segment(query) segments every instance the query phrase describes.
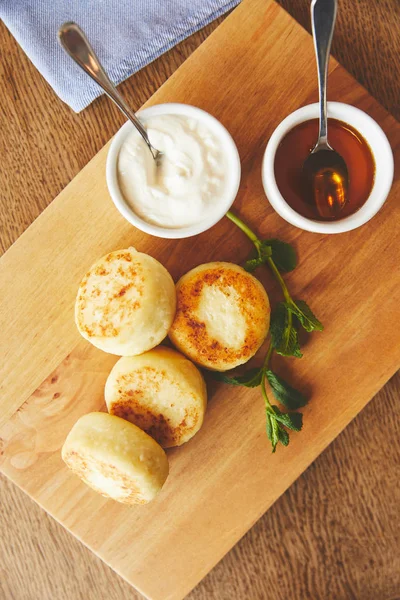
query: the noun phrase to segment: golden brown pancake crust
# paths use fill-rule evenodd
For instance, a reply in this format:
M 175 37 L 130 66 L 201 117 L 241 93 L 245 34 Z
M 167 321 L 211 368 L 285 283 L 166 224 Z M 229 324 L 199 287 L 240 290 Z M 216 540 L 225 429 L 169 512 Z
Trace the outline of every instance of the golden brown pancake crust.
M 118 390 L 119 399 L 113 402 L 110 410 L 110 414 L 120 417 L 133 423 L 152 437 L 163 447 L 171 447 L 181 444 L 180 440 L 192 429 L 193 423 L 197 423 L 200 418 L 199 412 L 200 408 L 195 402 L 185 409 L 184 417 L 178 425 L 172 425 L 161 412 L 150 408 L 144 403 L 143 398 L 145 394 L 144 385 L 149 384 L 149 379 L 153 380 L 151 384 L 154 392 L 159 392 L 162 385 L 162 379 L 169 380 L 168 373 L 164 370 L 160 371 L 150 366 L 141 367 L 141 372 L 135 371 L 131 373 L 122 375 L 117 378 L 116 384 L 120 386 Z M 197 396 L 191 394 L 195 401 Z M 173 385 L 177 385 L 176 381 L 172 381 Z M 190 419 L 191 425 L 187 424 Z
M 228 365 L 242 364 L 254 355 L 264 340 L 268 331 L 270 307 L 267 295 L 261 283 L 243 269 L 232 263 L 209 263 L 209 268 L 195 272 L 186 274 L 177 284 L 177 312 L 170 333 L 170 337 L 174 344 L 191 359 L 199 364 L 208 368 L 217 370 L 225 368 L 232 368 Z M 205 323 L 196 317 L 203 289 L 209 285 L 217 288 L 228 296 L 230 286 L 237 292 L 238 307 L 246 322 L 246 333 L 243 345 L 238 349 L 225 346 L 219 341 L 210 337 Z
M 179 446 L 192 438 L 201 427 L 207 403 L 207 393 L 204 380 L 200 372 L 191 361 L 175 350 L 161 346 L 136 357 L 123 357 L 116 363 L 107 380 L 105 388 L 105 398 L 109 413 L 129 421 L 144 431 L 165 448 Z
M 128 300 L 124 302 L 123 297 L 130 288 L 135 287 L 137 294 L 141 297 L 143 293 L 144 278 L 143 273 L 143 268 L 138 261 L 134 261 L 131 251 L 115 251 L 106 256 L 104 263 L 87 272 L 80 285 L 77 298 L 77 323 L 80 330 L 86 333 L 88 337 L 116 337 L 120 332 L 113 322 L 112 318 L 117 311 L 127 317 L 138 309 L 140 305 L 139 301 L 132 302 Z M 97 321 L 88 325 L 85 321 L 83 314 L 88 298 L 87 284 L 93 273 L 99 278 L 96 284 L 92 286 L 90 297 L 94 298 L 101 296 L 107 296 L 97 308 L 99 315 Z M 112 287 L 105 292 L 100 278 L 109 278 L 111 271 L 107 264 L 117 260 L 122 261 L 117 270 L 120 280 L 115 280 Z

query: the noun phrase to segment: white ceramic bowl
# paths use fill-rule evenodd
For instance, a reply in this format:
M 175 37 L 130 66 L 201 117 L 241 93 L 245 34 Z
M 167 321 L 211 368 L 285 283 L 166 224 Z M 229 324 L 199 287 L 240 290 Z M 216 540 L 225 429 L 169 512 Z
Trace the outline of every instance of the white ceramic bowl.
M 212 227 L 223 217 L 233 204 L 239 188 L 241 172 L 240 160 L 237 148 L 233 139 L 226 129 L 217 119 L 206 112 L 194 106 L 177 103 L 166 103 L 149 107 L 138 112 L 138 116 L 145 122 L 147 118 L 158 115 L 167 114 L 177 114 L 192 118 L 204 123 L 220 142 L 228 166 L 226 175 L 227 179 L 224 197 L 218 208 L 200 222 L 190 226 L 178 228 L 168 228 L 151 224 L 139 217 L 127 203 L 122 194 L 118 183 L 117 166 L 120 149 L 125 139 L 134 127 L 130 122 L 125 123 L 113 139 L 107 156 L 106 175 L 108 188 L 112 199 L 119 212 L 133 225 L 144 232 L 158 237 L 174 239 L 189 237 L 200 233 Z
M 265 193 L 270 203 L 280 216 L 293 225 L 308 231 L 328 234 L 345 232 L 359 227 L 367 222 L 377 213 L 384 203 L 390 190 L 393 178 L 394 167 L 392 150 L 386 135 L 377 123 L 366 113 L 353 106 L 337 102 L 328 102 L 328 117 L 340 120 L 350 125 L 358 131 L 368 143 L 374 157 L 376 169 L 374 183 L 369 197 L 363 206 L 355 213 L 338 221 L 330 222 L 314 221 L 299 214 L 289 206 L 279 191 L 275 178 L 274 169 L 275 154 L 280 143 L 284 136 L 297 125 L 305 121 L 319 117 L 319 104 L 313 104 L 305 106 L 292 113 L 282 121 L 272 134 L 265 151 L 262 167 L 262 178 Z

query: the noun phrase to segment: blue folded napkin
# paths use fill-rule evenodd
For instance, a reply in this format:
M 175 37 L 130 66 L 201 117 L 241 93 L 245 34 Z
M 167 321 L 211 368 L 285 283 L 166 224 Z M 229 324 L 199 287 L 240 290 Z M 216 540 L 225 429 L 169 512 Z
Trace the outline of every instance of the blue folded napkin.
M 36 67 L 49 83 L 61 99 L 78 113 L 103 92 L 66 54 L 57 42 L 57 30 L 65 21 L 74 21 L 83 29 L 112 81 L 117 84 L 152 61 L 182 40 L 238 4 L 240 0 L 0 0 L 0 17 Z

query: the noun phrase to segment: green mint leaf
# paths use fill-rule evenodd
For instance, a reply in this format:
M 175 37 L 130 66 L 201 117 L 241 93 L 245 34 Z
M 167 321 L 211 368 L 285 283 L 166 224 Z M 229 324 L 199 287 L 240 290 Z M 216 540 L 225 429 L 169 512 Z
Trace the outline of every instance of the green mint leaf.
M 251 273 L 255 271 L 257 267 L 265 263 L 264 262 L 263 260 L 259 258 L 254 258 L 246 261 L 244 265 L 244 268 L 246 271 Z
M 249 259 L 244 263 L 244 269 L 249 272 L 255 272 L 256 268 L 266 263 L 268 258 L 272 256 L 272 250 L 270 246 L 265 245 L 260 241 L 255 242 L 256 249 L 256 253 L 252 252 Z
M 302 357 L 299 344 L 297 331 L 294 327 L 288 306 L 285 302 L 280 302 L 275 307 L 271 314 L 270 331 L 271 335 L 272 345 L 277 353 L 283 356 L 294 356 L 299 358 Z
M 276 447 L 279 441 L 279 425 L 276 419 L 274 414 L 272 414 L 267 408 L 266 413 L 266 422 L 267 434 L 268 438 L 271 442 L 272 448 L 272 453 L 276 452 Z
M 287 272 L 291 271 L 296 267 L 297 263 L 297 258 L 296 253 L 293 247 L 289 244 L 278 239 L 273 238 L 261 241 L 261 248 L 270 248 L 272 251 L 272 258 L 276 265 L 279 270 L 283 272 Z
M 297 317 L 304 329 L 308 332 L 317 331 L 323 331 L 323 326 L 306 303 L 306 302 L 302 300 L 292 301 L 293 302 L 286 303 L 287 308 Z
M 257 245 L 257 250 L 258 248 L 259 255 L 263 263 L 267 262 L 267 259 L 273 256 L 273 250 L 270 244 L 266 241 L 260 241 Z
M 277 415 L 274 410 L 278 407 L 272 406 L 272 411 L 270 408 L 266 408 L 266 422 L 267 438 L 271 441 L 272 449 L 273 454 L 276 450 L 277 445 L 279 441 L 286 447 L 289 443 L 289 434 L 284 428 L 278 421 Z
M 294 248 L 289 244 L 278 239 L 273 238 L 266 240 L 260 240 L 255 243 L 258 255 L 257 258 L 252 257 L 245 263 L 244 267 L 247 271 L 252 272 L 259 266 L 266 263 L 269 257 L 273 259 L 278 269 L 283 272 L 288 272 L 294 269 L 297 264 L 297 258 Z
M 282 426 L 278 425 L 278 434 L 279 440 L 284 446 L 288 446 L 289 442 L 289 435 L 288 433 Z
M 267 370 L 266 375 L 267 379 L 276 399 L 286 407 L 291 410 L 295 410 L 306 405 L 308 399 L 299 391 L 294 388 L 283 379 L 271 370 Z
M 277 406 L 273 405 L 272 409 L 274 413 L 275 419 L 289 429 L 296 431 L 300 431 L 302 428 L 302 413 L 282 413 Z
M 250 388 L 256 387 L 260 385 L 262 376 L 262 368 L 252 368 L 247 371 L 242 375 L 234 377 L 230 377 L 220 372 L 213 372 L 212 375 L 215 380 L 220 381 L 232 385 L 249 387 Z
M 266 426 L 267 436 L 270 441 L 272 441 L 272 427 L 270 415 L 268 411 L 266 411 Z

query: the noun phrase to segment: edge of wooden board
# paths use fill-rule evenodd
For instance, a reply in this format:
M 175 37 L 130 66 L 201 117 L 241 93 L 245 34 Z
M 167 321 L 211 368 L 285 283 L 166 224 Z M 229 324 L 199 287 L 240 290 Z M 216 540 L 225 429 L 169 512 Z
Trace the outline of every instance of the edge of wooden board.
M 136 231 L 117 213 L 108 195 L 104 174 L 106 145 L 22 236 L 0 261 L 0 275 L 8 296 L 1 316 L 6 325 L 2 332 L 4 338 L 11 341 L 3 368 L 15 362 L 14 380 L 0 379 L 3 393 L 7 392 L 0 432 L 4 438 L 15 427 L 17 443 L 23 448 L 36 407 L 35 403 L 49 399 L 46 409 L 55 410 L 58 403 L 52 402 L 51 382 L 60 362 L 83 353 L 82 361 L 92 353 L 73 327 L 73 301 L 83 269 L 103 253 L 115 248 L 116 238 L 122 246 L 134 243 L 146 252 L 154 242 L 155 255 L 178 275 L 183 263 L 178 254 L 188 241 L 176 242 L 172 256 L 169 240 L 156 240 Z M 134 575 L 100 538 L 83 523 L 76 524 L 66 508 L 60 509 L 60 500 L 43 491 L 35 479 L 35 464 L 28 473 L 6 461 L 1 466 L 2 471 L 57 520 L 122 576 L 149 597 L 159 600 L 180 600 L 218 561 L 345 427 L 395 371 L 400 359 L 398 347 L 376 373 L 366 374 L 368 394 L 355 393 L 352 404 L 346 404 L 339 413 L 330 405 L 324 414 L 315 403 L 306 408 L 307 431 L 293 438 L 290 448 L 278 454 L 279 460 L 269 462 L 268 469 L 274 483 L 271 489 L 265 490 L 254 463 L 246 448 L 245 464 L 251 484 L 247 490 L 252 511 L 235 496 L 230 497 L 230 514 L 213 504 L 216 532 L 207 533 L 207 515 L 201 514 L 201 524 L 192 523 L 182 535 L 188 550 L 192 535 L 203 534 L 211 545 L 215 534 L 218 538 L 218 547 L 214 546 L 211 560 L 200 556 L 201 564 L 191 564 L 185 581 L 173 581 L 174 574 L 165 573 L 170 592 L 160 595 L 160 583 L 149 579 L 139 565 Z M 209 98 L 195 91 L 210 78 L 205 66 L 210 49 L 214 53 L 227 44 L 235 45 L 236 41 L 223 36 L 224 31 L 240 20 L 241 32 L 259 9 L 263 17 L 251 33 L 262 37 L 271 20 L 282 27 L 290 45 L 294 38 L 309 41 L 309 35 L 278 5 L 262 0 L 252 0 L 253 15 L 245 13 L 250 1 L 238 7 L 146 104 L 151 104 L 164 99 L 172 89 L 176 101 L 198 100 L 197 104 L 207 110 Z M 285 232 L 285 238 L 296 243 L 298 237 L 308 240 L 308 249 L 303 242 L 302 261 L 298 273 L 288 276 L 298 293 L 312 294 L 317 314 L 324 316 L 323 290 L 305 277 L 313 251 L 318 251 L 320 236 L 289 229 L 278 217 L 261 206 L 245 216 L 265 231 Z M 217 439 L 218 424 L 213 416 L 226 400 L 220 390 L 210 403 L 206 425 L 182 452 L 172 452 L 170 456 L 175 475 L 191 465 L 197 452 L 204 458 L 209 452 L 219 453 L 211 441 Z M 100 514 L 105 502 L 62 470 L 58 478 L 56 470 L 62 467 L 56 436 L 49 451 L 45 444 L 50 430 L 40 431 L 42 444 L 32 450 L 47 467 L 46 447 L 55 478 L 54 489 L 75 490 L 84 507 L 90 504 L 94 514 Z M 221 252 L 226 260 L 237 258 L 239 244 L 243 259 L 248 249 L 240 234 L 225 219 L 213 229 L 213 234 L 205 234 L 191 242 L 197 250 L 214 239 L 216 248 L 210 246 L 210 261 Z M 252 436 L 252 450 L 256 456 L 269 451 L 265 442 L 264 425 L 258 417 L 259 405 L 248 405 L 249 392 L 240 390 L 235 397 L 238 406 L 255 420 L 243 419 L 243 437 Z M 334 60 L 331 64 L 331 80 L 336 84 L 336 93 L 345 101 L 351 87 L 355 85 L 356 97 L 365 103 L 389 125 L 394 122 Z M 32 315 L 26 310 L 30 300 L 26 282 L 40 281 L 46 268 L 52 279 L 45 289 L 39 288 Z M 225 125 L 233 132 L 243 156 L 247 158 L 243 132 L 224 115 Z M 232 470 L 226 476 L 225 465 L 215 465 L 227 479 L 229 493 L 233 494 L 237 489 Z M 94 232 L 98 223 L 107 222 L 107 229 L 101 228 L 101 239 L 97 239 L 85 226 L 89 214 Z M 298 97 L 290 97 L 289 107 L 277 107 L 277 119 L 298 106 Z M 178 502 L 182 497 L 169 484 L 162 499 Z M 311 43 L 297 59 L 300 66 L 306 65 L 313 53 Z M 39 255 L 26 258 L 27 251 L 36 244 L 37 237 L 47 242 L 41 244 Z M 62 250 L 67 246 L 71 249 L 70 264 L 64 265 Z M 244 190 L 236 203 L 246 214 L 246 196 Z M 282 33 L 270 27 L 271 48 Z M 184 74 L 186 85 L 179 88 L 177 98 L 174 87 Z M 125 515 L 125 508 L 108 506 L 113 514 Z M 303 104 L 313 99 L 308 91 L 300 97 Z M 231 450 L 234 458 L 246 441 L 238 440 L 239 447 Z M 9 304 L 19 308 L 10 321 Z M 160 505 L 156 504 L 141 514 L 151 515 Z M 314 445 L 306 450 L 304 446 L 308 434 Z M 273 129 L 270 123 L 263 133 L 265 140 Z M 302 86 L 309 91 L 309 80 L 303 75 Z M 194 465 L 200 476 L 205 476 L 202 465 Z M 361 232 L 352 234 L 352 240 L 363 240 Z M 217 118 L 222 105 L 214 98 Z M 253 140 L 259 146 L 258 133 L 250 132 Z M 368 349 L 366 359 L 375 358 L 373 349 Z M 103 362 L 98 372 L 104 378 L 105 369 Z M 392 309 L 395 305 L 394 298 L 386 305 Z M 35 324 L 33 331 L 28 328 L 33 317 Z M 398 127 L 393 134 L 399 141 L 400 135 Z M 250 193 L 260 194 L 260 185 Z M 385 209 L 375 226 L 385 218 Z M 348 388 L 358 390 L 353 380 Z M 74 415 L 68 414 L 66 428 Z M 131 511 L 131 520 L 135 519 L 136 511 Z M 24 370 L 24 378 L 20 377 L 21 365 Z M 57 290 L 62 289 L 62 297 L 58 297 Z M 162 542 L 167 545 L 169 533 Z M 44 348 L 44 356 L 36 356 Z M 301 364 L 298 374 L 305 370 Z M 264 101 L 255 97 L 255 103 Z

